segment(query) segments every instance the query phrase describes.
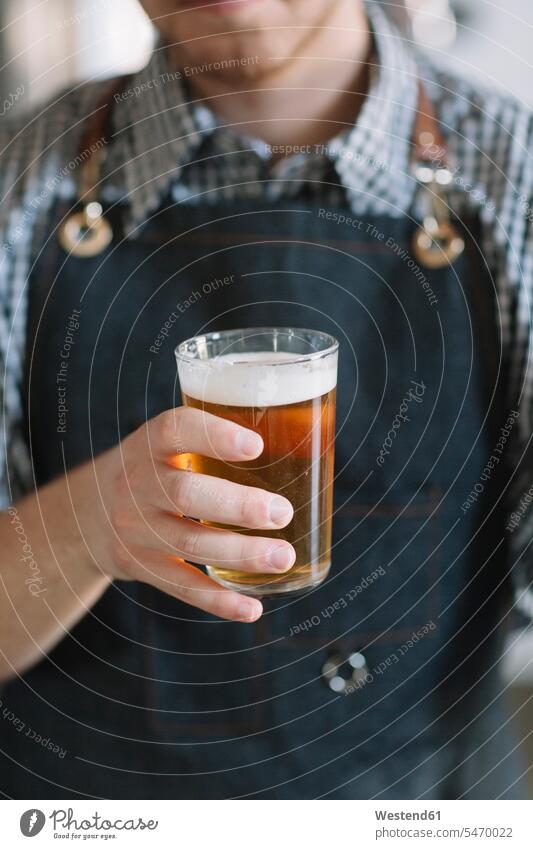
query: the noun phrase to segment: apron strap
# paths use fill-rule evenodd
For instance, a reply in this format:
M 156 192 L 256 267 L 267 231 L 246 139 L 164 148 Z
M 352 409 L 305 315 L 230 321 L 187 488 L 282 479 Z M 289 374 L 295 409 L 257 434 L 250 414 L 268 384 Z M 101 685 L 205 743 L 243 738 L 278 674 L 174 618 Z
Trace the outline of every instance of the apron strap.
M 81 168 L 78 196 L 80 200 L 86 203 L 96 199 L 96 186 L 98 185 L 105 149 L 109 141 L 109 128 L 113 102 L 115 96 L 124 90 L 131 75 L 125 75 L 112 79 L 101 94 L 94 111 L 85 123 L 80 145 L 80 154 L 86 154 L 89 150 L 91 154 Z
M 413 161 L 422 162 L 441 165 L 441 167 L 445 164 L 447 151 L 446 144 L 443 137 L 433 104 L 429 98 L 423 84 L 419 80 L 418 91 L 418 102 L 413 134 Z

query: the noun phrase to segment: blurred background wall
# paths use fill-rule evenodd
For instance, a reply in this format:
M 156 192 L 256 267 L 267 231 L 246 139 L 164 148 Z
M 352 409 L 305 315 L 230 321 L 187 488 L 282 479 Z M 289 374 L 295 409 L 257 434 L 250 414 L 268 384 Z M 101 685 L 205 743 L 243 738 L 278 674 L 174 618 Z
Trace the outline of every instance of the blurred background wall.
M 148 58 L 153 40 L 151 26 L 135 0 L 0 0 L 0 104 L 4 104 L 0 116 L 11 110 L 29 109 L 75 80 L 113 75 L 142 67 Z M 435 61 L 449 65 L 458 72 L 479 79 L 486 85 L 499 87 L 533 106 L 533 0 L 404 0 L 410 6 L 413 36 Z M 533 764 L 533 630 L 521 628 L 519 622 L 509 638 L 509 648 L 503 672 L 516 713 L 516 723 L 529 764 Z M 393 14 L 398 11 L 394 0 L 383 0 L 383 5 Z
M 0 43 L 0 63 L 2 67 L 0 79 L 2 100 L 21 85 L 25 88 L 24 102 L 16 105 L 22 108 L 29 108 L 75 80 L 113 75 L 142 67 L 149 55 L 153 38 L 150 24 L 135 0 L 38 0 L 0 0 L 0 28 L 2 32 Z

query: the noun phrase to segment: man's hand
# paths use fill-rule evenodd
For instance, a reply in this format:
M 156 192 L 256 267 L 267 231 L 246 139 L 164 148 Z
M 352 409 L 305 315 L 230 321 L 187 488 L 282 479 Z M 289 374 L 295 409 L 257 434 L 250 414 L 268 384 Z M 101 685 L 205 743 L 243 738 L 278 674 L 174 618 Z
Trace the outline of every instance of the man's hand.
M 226 619 L 253 622 L 262 614 L 261 602 L 222 587 L 186 561 L 236 570 L 277 574 L 287 571 L 295 562 L 294 548 L 285 541 L 241 534 L 200 524 L 199 520 L 251 529 L 279 529 L 291 522 L 293 511 L 289 500 L 261 489 L 243 486 L 213 477 L 176 468 L 175 457 L 181 453 L 195 453 L 227 461 L 241 462 L 256 458 L 264 450 L 261 437 L 239 425 L 193 408 L 175 408 L 156 417 L 127 438 L 115 449 L 97 461 L 102 467 L 101 497 L 107 518 L 102 565 L 112 577 L 146 582 L 192 605 Z
M 260 437 L 241 426 L 192 408 L 176 408 L 154 418 L 109 451 L 58 478 L 17 503 L 10 513 L 0 514 L 0 680 L 8 680 L 42 659 L 90 610 L 114 578 L 144 581 L 179 599 L 222 618 L 245 622 L 257 620 L 262 612 L 261 603 L 219 585 L 190 563 L 219 565 L 249 573 L 262 572 L 282 573 L 292 566 L 296 555 L 290 543 L 202 525 L 199 520 L 253 529 L 283 528 L 294 515 L 290 503 L 284 498 L 265 491 L 176 468 L 180 453 L 198 453 L 228 461 L 247 461 L 259 456 L 264 446 Z M 32 553 L 32 570 L 22 555 L 20 534 Z

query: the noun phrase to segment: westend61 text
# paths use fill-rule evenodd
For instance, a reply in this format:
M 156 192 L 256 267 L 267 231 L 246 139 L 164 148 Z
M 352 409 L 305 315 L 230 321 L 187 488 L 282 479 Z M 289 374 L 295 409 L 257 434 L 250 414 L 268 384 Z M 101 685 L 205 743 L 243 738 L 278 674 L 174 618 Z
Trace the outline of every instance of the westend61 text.
M 440 820 L 441 816 L 440 810 L 435 811 L 426 809 L 426 810 L 418 812 L 404 811 L 397 811 L 375 810 L 375 815 L 377 820 L 386 820 L 393 821 L 404 820 L 411 821 Z

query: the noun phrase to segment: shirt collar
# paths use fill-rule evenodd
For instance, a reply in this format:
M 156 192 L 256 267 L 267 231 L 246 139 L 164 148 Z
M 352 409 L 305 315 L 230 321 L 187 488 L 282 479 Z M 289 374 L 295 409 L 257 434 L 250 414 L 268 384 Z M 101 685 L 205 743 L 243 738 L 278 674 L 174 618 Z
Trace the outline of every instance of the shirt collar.
M 185 68 L 178 71 L 170 65 L 164 45 L 158 43 L 147 66 L 129 78 L 126 88 L 116 99 L 112 116 L 113 148 L 120 151 L 120 161 L 109 165 L 110 172 L 120 172 L 130 207 L 130 222 L 132 228 L 144 221 L 149 214 L 157 209 L 185 165 L 193 160 L 203 141 L 220 127 L 220 123 L 209 109 L 189 99 Z M 369 88 L 355 124 L 330 141 L 325 147 L 352 206 L 357 209 L 369 191 L 376 195 L 373 204 L 392 214 L 405 211 L 405 198 L 411 196 L 413 182 L 408 167 L 411 141 L 418 91 L 416 62 L 400 34 L 373 0 L 367 0 L 367 11 L 374 38 L 376 59 L 371 71 Z

